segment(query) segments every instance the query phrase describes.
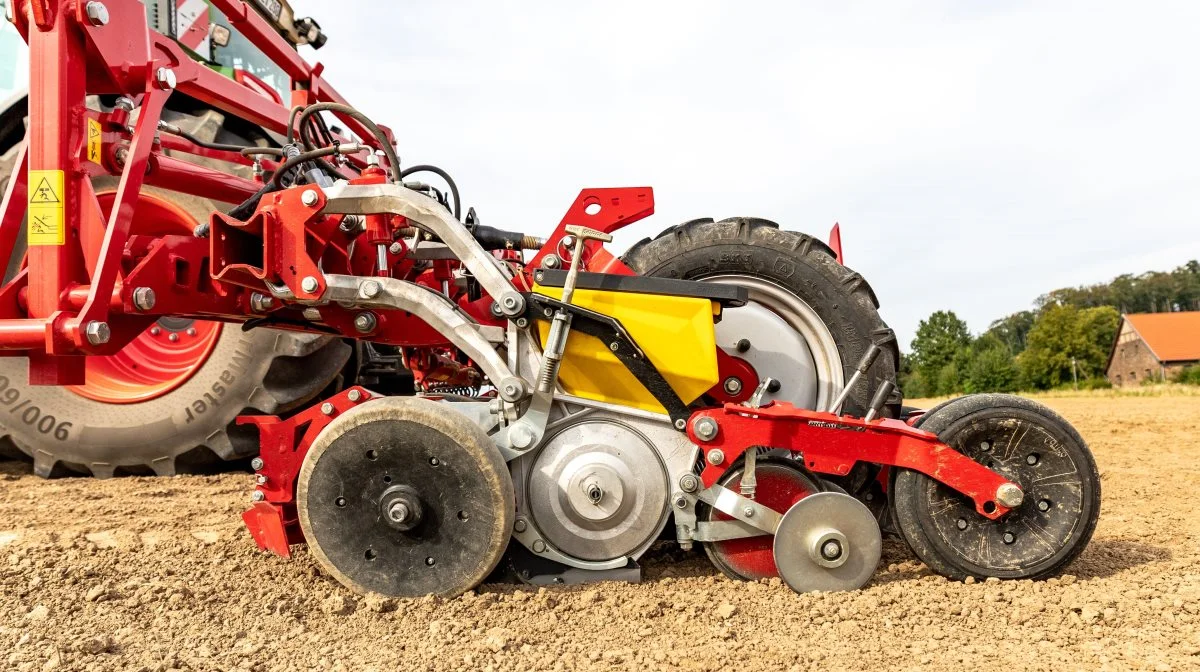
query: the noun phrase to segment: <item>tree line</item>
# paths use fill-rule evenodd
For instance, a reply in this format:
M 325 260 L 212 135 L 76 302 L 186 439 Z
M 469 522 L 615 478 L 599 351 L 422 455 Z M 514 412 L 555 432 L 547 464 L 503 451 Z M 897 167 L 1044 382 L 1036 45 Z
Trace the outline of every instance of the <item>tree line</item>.
M 900 384 L 906 397 L 922 397 L 981 392 L 1009 392 L 1070 386 L 1106 388 L 1105 368 L 1122 313 L 1163 312 L 1200 309 L 1200 262 L 1193 260 L 1169 272 L 1152 271 L 1138 275 L 1124 274 L 1106 283 L 1054 290 L 1037 298 L 1033 310 L 1021 311 L 992 322 L 987 330 L 977 336 L 971 334 L 965 322 L 951 311 L 938 311 L 920 322 L 910 352 L 901 356 Z M 1194 369 L 1183 374 L 1184 382 L 1200 382 L 1200 370 Z

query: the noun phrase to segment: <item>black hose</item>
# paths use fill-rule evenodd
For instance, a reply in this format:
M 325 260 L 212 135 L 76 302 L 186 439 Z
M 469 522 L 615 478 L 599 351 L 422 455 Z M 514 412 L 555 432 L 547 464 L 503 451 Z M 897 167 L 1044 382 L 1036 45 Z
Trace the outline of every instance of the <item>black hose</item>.
M 305 108 L 299 115 L 297 122 L 302 126 L 310 115 L 326 110 L 347 115 L 363 124 L 372 134 L 386 155 L 393 172 L 394 182 L 399 183 L 401 179 L 399 159 L 387 137 L 377 125 L 365 115 L 349 105 L 338 103 L 316 103 Z
M 270 184 L 279 187 L 281 177 L 296 166 L 306 162 L 318 160 L 321 157 L 339 153 L 339 146 L 329 146 L 320 148 L 299 154 L 288 159 L 277 168 L 271 178 Z M 329 165 L 325 162 L 321 161 L 322 164 Z
M 427 164 L 420 164 L 408 168 L 399 172 L 399 178 L 403 178 L 416 173 L 425 172 L 436 174 L 446 182 L 450 189 L 454 202 L 454 207 L 453 211 L 455 219 L 461 221 L 461 201 L 458 188 L 455 182 L 449 174 L 444 170 L 436 166 Z

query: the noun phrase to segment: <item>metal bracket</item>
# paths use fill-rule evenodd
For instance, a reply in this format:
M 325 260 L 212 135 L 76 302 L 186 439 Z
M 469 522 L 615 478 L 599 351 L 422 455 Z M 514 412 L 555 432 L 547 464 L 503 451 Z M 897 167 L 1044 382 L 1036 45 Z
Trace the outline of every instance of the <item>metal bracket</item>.
M 697 498 L 714 508 L 748 525 L 771 534 L 776 533 L 783 515 L 759 503 L 742 496 L 733 491 L 715 483 L 707 489 L 697 493 Z

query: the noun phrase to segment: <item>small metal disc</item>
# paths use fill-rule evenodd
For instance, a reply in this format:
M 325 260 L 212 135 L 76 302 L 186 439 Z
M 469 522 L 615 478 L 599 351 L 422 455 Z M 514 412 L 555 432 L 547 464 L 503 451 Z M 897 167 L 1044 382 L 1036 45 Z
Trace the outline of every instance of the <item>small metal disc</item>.
M 450 403 L 413 398 L 388 397 L 367 402 L 336 418 L 316 439 L 306 455 L 297 483 L 297 513 L 309 548 L 322 567 L 342 583 L 358 592 L 400 597 L 453 596 L 475 587 L 495 568 L 508 543 L 515 514 L 515 496 L 506 464 L 484 432 Z
M 806 497 L 791 507 L 784 515 L 774 538 L 774 558 L 781 577 L 796 592 L 855 590 L 866 584 L 874 574 L 881 556 L 882 540 L 877 520 L 866 506 L 851 496 L 833 492 L 823 492 Z

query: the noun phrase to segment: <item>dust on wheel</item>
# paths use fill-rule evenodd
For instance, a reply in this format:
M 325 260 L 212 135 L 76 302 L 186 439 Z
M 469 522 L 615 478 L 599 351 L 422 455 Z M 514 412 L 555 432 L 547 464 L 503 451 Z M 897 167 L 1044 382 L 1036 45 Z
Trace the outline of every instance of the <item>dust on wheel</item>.
M 919 419 L 917 427 L 937 434 L 943 442 L 1018 484 L 1025 494 L 1022 503 L 995 521 L 977 514 L 971 501 L 928 477 L 913 471 L 899 470 L 891 485 L 897 525 L 913 551 L 934 571 L 957 580 L 969 576 L 1011 579 L 1044 577 L 1060 571 L 1082 551 L 1090 539 L 1099 515 L 1100 484 L 1095 462 L 1084 441 L 1066 421 L 1037 402 L 1006 395 L 972 395 L 944 405 Z
M 484 433 L 449 404 L 414 398 L 389 397 L 370 401 L 337 418 L 321 433 L 307 453 L 297 483 L 297 510 L 307 543 L 320 564 L 341 583 L 361 593 L 376 593 L 394 597 L 455 596 L 478 585 L 497 565 L 507 545 L 515 512 L 513 487 L 506 464 Z

